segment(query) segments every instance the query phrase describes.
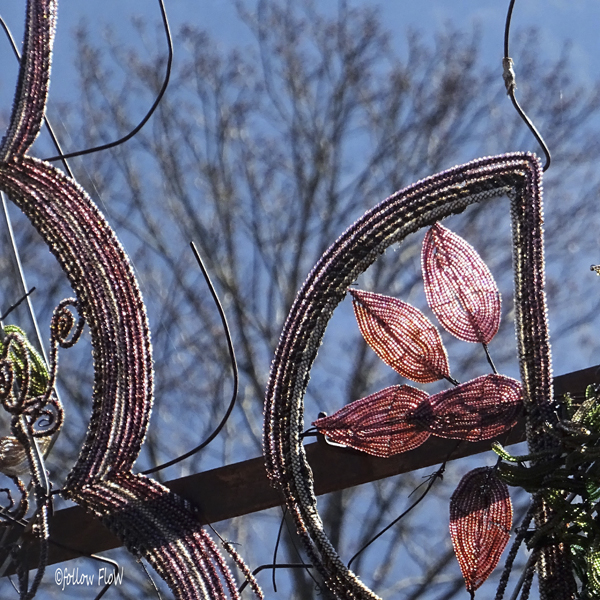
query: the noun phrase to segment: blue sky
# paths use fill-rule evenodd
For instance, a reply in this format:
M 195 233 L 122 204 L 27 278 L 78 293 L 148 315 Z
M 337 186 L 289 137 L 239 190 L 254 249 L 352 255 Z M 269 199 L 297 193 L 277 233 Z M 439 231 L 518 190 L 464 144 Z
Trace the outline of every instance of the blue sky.
M 503 47 L 503 31 L 508 1 L 488 0 L 427 0 L 420 2 L 404 0 L 347 0 L 351 6 L 374 6 L 382 13 L 384 22 L 394 34 L 394 41 L 400 53 L 405 46 L 405 33 L 408 28 L 417 28 L 426 37 L 448 22 L 467 29 L 478 27 L 483 35 L 485 51 L 482 57 L 487 64 L 497 67 L 501 86 L 501 62 Z M 513 29 L 536 26 L 542 31 L 542 45 L 550 58 L 556 56 L 566 42 L 572 43 L 572 53 L 579 80 L 588 81 L 600 75 L 600 37 L 597 33 L 600 22 L 600 3 L 595 0 L 518 0 L 514 10 Z M 131 25 L 131 17 L 144 13 L 150 19 L 160 20 L 158 0 L 105 0 L 101 2 L 83 2 L 79 0 L 60 0 L 50 101 L 73 99 L 75 87 L 73 30 L 81 23 L 86 23 L 93 38 L 100 38 L 107 29 L 126 45 L 138 43 L 138 35 Z M 237 18 L 233 0 L 164 0 L 173 32 L 183 24 L 192 22 L 207 28 L 218 41 L 225 46 L 237 45 L 250 37 L 248 30 Z M 11 103 L 18 66 L 6 41 L 0 44 L 0 106 L 8 108 Z M 7 22 L 19 44 L 22 34 L 25 1 L 0 0 L 0 13 Z M 335 11 L 339 0 L 323 0 L 317 4 Z M 519 81 L 518 56 L 513 56 L 516 62 L 517 84 Z M 246 0 L 247 5 L 254 5 L 256 0 Z
M 406 27 L 417 27 L 425 36 L 446 22 L 473 27 L 476 23 L 482 28 L 487 49 L 485 60 L 500 65 L 503 39 L 503 27 L 508 1 L 488 0 L 427 0 L 419 2 L 404 0 L 350 0 L 350 5 L 365 5 L 379 7 L 389 29 L 397 33 L 396 43 L 402 47 Z M 600 54 L 600 38 L 597 33 L 600 20 L 600 3 L 595 0 L 520 0 L 516 3 L 513 20 L 514 27 L 538 26 L 542 30 L 545 47 L 550 55 L 557 53 L 567 39 L 573 42 L 573 53 L 582 77 L 599 74 L 600 66 L 597 58 Z M 107 26 L 126 43 L 135 43 L 136 35 L 130 26 L 130 17 L 143 12 L 150 17 L 159 18 L 158 2 L 151 0 L 104 0 L 100 2 L 83 2 L 79 0 L 60 0 L 58 28 L 55 51 L 52 97 L 68 97 L 72 82 L 73 46 L 71 32 L 83 20 L 87 20 L 90 30 L 100 35 Z M 248 34 L 246 27 L 237 20 L 235 8 L 230 0 L 165 0 L 172 28 L 176 31 L 182 23 L 193 22 L 204 26 L 225 45 L 237 43 Z M 0 82 L 0 98 L 3 104 L 7 93 L 11 96 L 14 83 L 14 60 L 7 46 L 0 43 L 0 64 L 2 68 Z M 0 12 L 20 41 L 24 14 L 24 1 L 0 0 Z M 338 0 L 323 0 L 318 5 L 336 7 Z

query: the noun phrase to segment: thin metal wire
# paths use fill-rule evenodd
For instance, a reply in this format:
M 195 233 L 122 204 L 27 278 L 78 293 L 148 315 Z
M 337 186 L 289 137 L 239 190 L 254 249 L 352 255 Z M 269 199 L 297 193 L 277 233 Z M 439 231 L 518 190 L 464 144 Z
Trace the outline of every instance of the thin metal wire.
M 445 375 L 444 378 L 446 380 L 451 384 L 454 386 L 456 386 L 460 385 L 460 382 L 451 376 L 449 375 Z
M 280 564 L 268 564 L 262 565 L 258 567 L 252 572 L 253 577 L 254 576 L 261 571 L 267 569 L 284 569 L 303 568 L 307 570 L 314 567 L 312 564 L 302 563 L 284 563 Z M 238 590 L 238 593 L 240 593 L 249 585 L 248 581 L 244 581 Z
M 486 356 L 487 360 L 494 374 L 498 374 L 498 372 L 496 368 L 489 352 L 488 346 L 486 343 L 482 343 Z
M 233 373 L 233 388 L 232 397 L 226 412 L 220 423 L 210 435 L 198 446 L 186 453 L 172 460 L 148 470 L 142 472 L 143 475 L 148 475 L 173 465 L 188 458 L 203 449 L 215 439 L 225 425 L 231 414 L 236 403 L 239 387 L 239 373 L 231 333 L 224 310 L 213 285 L 207 270 L 194 243 L 192 241 L 190 245 L 216 306 L 220 316 L 225 334 Z
M 138 562 L 146 574 L 156 592 L 157 596 L 159 600 L 162 600 L 162 597 L 158 588 L 155 582 L 147 568 L 143 562 L 142 559 L 139 559 Z
M 24 272 L 15 238 L 4 192 L 0 192 L 0 196 L 7 229 L 13 253 L 16 263 L 23 294 L 27 294 L 28 289 Z M 26 298 L 27 305 L 29 310 L 38 344 L 43 357 L 46 364 L 49 365 L 40 330 L 32 303 L 30 297 L 27 295 Z
M 504 57 L 507 58 L 509 57 L 509 40 L 510 30 L 512 15 L 514 7 L 516 0 L 511 0 L 509 6 L 505 25 L 504 40 Z
M 516 111 L 529 128 L 544 152 L 546 160 L 543 171 L 547 171 L 551 163 L 551 155 L 548 147 L 540 133 L 521 107 L 518 102 L 515 95 L 516 84 L 515 75 L 513 68 L 514 63 L 509 54 L 509 39 L 512 14 L 516 0 L 510 0 L 505 26 L 504 43 L 503 76 L 508 95 L 510 98 Z
M 355 553 L 349 561 L 347 567 L 349 568 L 354 560 L 367 548 L 411 511 L 423 500 L 438 479 L 442 479 L 447 463 L 460 446 L 463 440 L 459 440 L 455 447 L 451 449 L 443 463 L 440 466 L 433 474 L 429 476 L 429 480 L 426 488 L 422 495 L 407 509 L 373 537 L 361 548 Z M 416 492 L 425 482 L 414 489 L 409 496 Z
M 9 315 L 12 311 L 16 309 L 26 298 L 36 290 L 36 287 L 34 286 L 16 302 L 10 306 L 4 314 L 0 316 L 0 321 L 4 321 Z
M 127 134 L 119 139 L 111 142 L 94 147 L 59 155 L 44 159 L 50 162 L 86 155 L 115 147 L 124 143 L 131 139 L 141 130 L 151 117 L 160 103 L 167 89 L 170 79 L 172 69 L 173 55 L 173 45 L 172 38 L 166 11 L 163 0 L 159 0 L 160 9 L 168 48 L 168 52 L 166 72 L 161 88 L 154 102 L 149 110 L 137 126 Z
M 112 581 L 106 583 L 102 590 L 98 594 L 93 600 L 100 600 L 105 594 L 112 585 L 116 582 L 119 571 L 119 564 L 115 561 L 111 559 L 99 556 L 95 554 L 90 554 L 89 557 L 96 560 L 109 564 L 115 568 Z
M 282 519 L 279 528 L 275 546 L 274 548 L 273 557 L 272 564 L 273 562 L 272 583 L 275 594 L 277 592 L 276 577 L 277 555 L 280 542 L 283 530 L 284 523 L 287 513 L 287 506 L 283 510 Z
M 446 464 L 446 460 L 438 470 L 432 474 L 425 490 L 417 500 L 395 519 L 374 536 L 355 553 L 349 561 L 347 566 L 349 570 L 353 561 L 365 550 L 411 511 L 423 500 L 430 490 L 437 479 L 442 477 Z

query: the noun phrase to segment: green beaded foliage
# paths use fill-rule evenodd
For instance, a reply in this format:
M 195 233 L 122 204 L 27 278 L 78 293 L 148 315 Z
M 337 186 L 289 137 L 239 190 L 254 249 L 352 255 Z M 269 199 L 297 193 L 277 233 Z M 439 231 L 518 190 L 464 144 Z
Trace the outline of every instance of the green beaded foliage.
M 567 394 L 564 398 L 564 418 L 552 429 L 552 433 L 560 442 L 558 448 L 520 456 L 512 456 L 498 443 L 493 444 L 493 450 L 503 459 L 498 468 L 499 475 L 507 484 L 520 487 L 532 494 L 541 494 L 553 513 L 553 518 L 543 527 L 536 530 L 527 543 L 529 549 L 535 549 L 538 544 L 552 540 L 554 544 L 562 544 L 570 549 L 571 565 L 578 582 L 577 599 L 584 600 L 600 598 L 600 386 L 590 385 L 582 399 Z
M 596 597 L 600 594 L 600 539 L 596 538 L 592 546 L 588 549 L 585 557 L 587 566 L 588 586 L 590 593 Z
M 26 366 L 26 359 L 29 364 L 29 385 L 28 396 L 33 397 L 40 396 L 46 393 L 49 380 L 49 374 L 45 363 L 42 357 L 29 341 L 24 331 L 16 325 L 6 325 L 3 329 L 5 335 L 15 335 L 20 339 L 21 345 L 11 344 L 8 353 L 8 357 L 13 364 L 17 383 L 21 387 L 23 384 Z M 4 352 L 4 344 L 0 340 L 0 353 Z

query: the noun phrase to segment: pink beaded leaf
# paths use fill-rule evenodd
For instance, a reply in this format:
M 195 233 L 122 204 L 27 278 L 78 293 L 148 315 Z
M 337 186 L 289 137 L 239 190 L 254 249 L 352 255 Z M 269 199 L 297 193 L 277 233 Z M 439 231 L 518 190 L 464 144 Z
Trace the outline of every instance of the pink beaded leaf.
M 400 300 L 387 296 L 360 290 L 348 290 L 353 298 L 354 311 L 361 333 L 366 341 L 382 360 L 403 376 L 416 382 L 427 383 L 450 377 L 450 372 L 447 354 L 437 327 L 419 310 Z
M 429 405 L 427 393 L 407 385 L 388 387 L 376 393 L 351 403 L 330 416 L 320 418 L 311 424 L 333 441 L 369 454 L 385 458 L 416 448 L 426 441 L 431 434 L 426 430 L 432 422 L 431 411 L 426 411 Z M 420 419 L 416 420 L 414 415 L 416 408 L 420 408 Z
M 465 582 L 466 587 L 473 599 L 475 590 L 479 588 L 494 570 L 509 540 L 513 513 L 507 485 L 498 478 L 493 467 L 482 467 L 471 471 L 463 477 L 450 500 L 450 532 L 453 545 Z
M 426 296 L 428 304 L 445 329 L 463 341 L 472 342 L 489 343 L 498 331 L 501 314 L 501 297 L 494 279 L 489 270 L 475 249 L 462 238 L 436 222 L 428 231 L 425 236 L 422 249 L 422 269 Z
M 522 408 L 522 387 L 520 382 L 507 376 L 495 374 L 488 374 L 474 379 L 450 389 L 432 395 L 424 418 L 430 419 L 430 412 L 433 411 L 433 421 L 430 427 L 430 432 L 440 437 L 470 441 L 476 441 L 494 438 L 513 427 Z M 421 419 L 419 409 L 414 416 Z

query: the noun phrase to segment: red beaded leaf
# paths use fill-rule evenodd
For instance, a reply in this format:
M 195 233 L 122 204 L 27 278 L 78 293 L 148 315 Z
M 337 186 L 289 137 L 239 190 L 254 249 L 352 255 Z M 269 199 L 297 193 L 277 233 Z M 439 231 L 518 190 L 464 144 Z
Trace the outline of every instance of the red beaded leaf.
M 386 458 L 416 448 L 426 441 L 431 434 L 426 430 L 432 419 L 431 410 L 427 418 L 428 394 L 422 391 L 407 385 L 388 387 L 376 393 L 351 403 L 330 416 L 320 418 L 311 424 L 333 441 L 373 455 Z M 421 407 L 421 417 L 417 421 L 413 416 L 417 407 Z
M 483 467 L 471 471 L 463 477 L 451 498 L 450 505 L 450 532 L 453 546 L 468 590 L 473 598 L 475 590 L 479 588 L 494 570 L 509 539 L 513 513 L 507 485 L 498 478 L 493 467 Z
M 392 297 L 359 290 L 349 290 L 353 297 L 354 312 L 361 332 L 365 340 L 383 361 L 403 376 L 419 383 L 427 383 L 451 376 L 446 351 L 437 328 L 422 312 L 408 304 Z
M 522 387 L 520 382 L 507 376 L 495 374 L 489 374 L 474 379 L 448 390 L 432 395 L 429 400 L 430 406 L 429 410 L 433 411 L 433 421 L 429 431 L 439 437 L 471 441 L 490 439 L 500 435 L 514 426 L 522 407 Z M 419 418 L 419 410 L 415 416 Z
M 501 314 L 501 298 L 495 281 L 488 268 L 474 248 L 463 239 L 437 222 L 425 235 L 422 250 L 422 269 L 426 296 L 428 304 L 445 329 L 463 341 L 489 343 L 498 331 Z

